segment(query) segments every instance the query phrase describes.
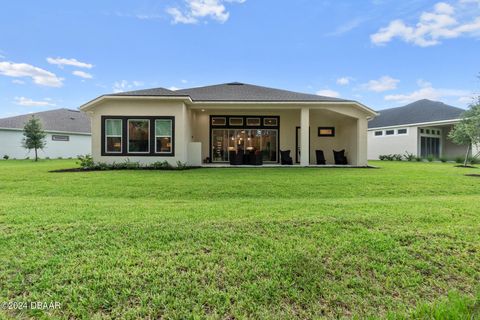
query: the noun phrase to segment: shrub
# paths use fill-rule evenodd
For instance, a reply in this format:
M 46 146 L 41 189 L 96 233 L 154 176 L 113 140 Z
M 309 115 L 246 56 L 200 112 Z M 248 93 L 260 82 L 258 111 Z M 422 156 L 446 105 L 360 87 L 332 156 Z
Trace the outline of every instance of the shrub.
M 421 157 L 417 156 L 416 155 L 415 160 L 418 162 L 422 162 L 423 160 Z
M 81 168 L 86 169 L 93 169 L 95 166 L 93 159 L 91 155 L 87 154 L 88 155 L 80 155 L 76 158 L 78 159 L 77 164 L 79 164 Z
M 61 157 L 57 157 L 58 160 L 60 160 L 64 158 L 60 156 Z
M 464 158 L 462 157 L 457 157 L 456 156 L 455 161 L 457 164 L 462 164 L 464 162 Z
M 8 155 L 4 155 L 3 158 L 4 160 L 8 160 L 9 158 L 9 156 Z
M 175 169 L 182 170 L 188 169 L 189 165 L 188 167 L 187 163 L 182 163 L 181 161 L 177 161 L 177 168 Z
M 468 160 L 469 163 L 473 165 L 474 164 L 480 164 L 480 159 L 477 157 L 469 157 Z
M 173 169 L 173 168 L 169 163 L 168 161 L 158 161 L 153 163 L 149 166 L 153 169 L 157 169 L 159 170 L 166 169 Z
M 406 161 L 412 161 L 416 160 L 416 156 L 412 153 L 410 153 L 406 151 L 404 155 L 405 156 L 403 156 Z
M 443 163 L 447 162 L 449 160 L 445 157 L 440 157 L 439 160 Z
M 435 159 L 436 158 L 432 155 L 428 155 L 426 159 L 427 159 L 428 162 L 433 162 Z
M 46 160 L 50 160 L 50 157 L 46 156 L 48 157 L 45 157 Z
M 398 161 L 402 161 L 403 157 L 401 154 L 394 154 L 393 156 L 393 160 Z

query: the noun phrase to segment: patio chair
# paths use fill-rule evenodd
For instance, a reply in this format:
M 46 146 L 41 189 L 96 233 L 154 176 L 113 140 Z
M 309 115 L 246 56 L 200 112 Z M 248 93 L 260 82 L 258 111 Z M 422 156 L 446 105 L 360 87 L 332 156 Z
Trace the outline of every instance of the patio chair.
M 335 165 L 347 165 L 348 163 L 347 159 L 345 155 L 345 151 L 344 149 L 340 151 L 337 151 L 333 150 L 334 156 Z
M 293 161 L 290 155 L 291 150 L 286 150 L 284 151 L 280 151 L 281 159 L 281 164 L 284 165 L 293 165 Z
M 326 163 L 326 162 L 323 150 L 316 150 L 316 155 L 317 165 L 325 165 Z
M 248 153 L 248 164 L 251 165 L 263 165 L 263 157 L 261 152 L 257 150 L 253 150 Z
M 230 151 L 229 154 L 230 161 L 230 165 L 240 165 L 244 164 L 244 151 L 242 150 L 238 150 L 237 152 L 235 151 Z

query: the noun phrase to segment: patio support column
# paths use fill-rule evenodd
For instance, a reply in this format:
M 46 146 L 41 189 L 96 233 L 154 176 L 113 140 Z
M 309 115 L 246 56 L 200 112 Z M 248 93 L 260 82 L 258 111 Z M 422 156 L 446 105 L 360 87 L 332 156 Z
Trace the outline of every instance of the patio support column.
M 310 143 L 309 139 L 310 123 L 309 119 L 310 113 L 310 107 L 301 107 L 301 119 L 300 123 L 301 127 L 301 134 L 300 157 L 300 166 L 308 166 L 310 158 Z

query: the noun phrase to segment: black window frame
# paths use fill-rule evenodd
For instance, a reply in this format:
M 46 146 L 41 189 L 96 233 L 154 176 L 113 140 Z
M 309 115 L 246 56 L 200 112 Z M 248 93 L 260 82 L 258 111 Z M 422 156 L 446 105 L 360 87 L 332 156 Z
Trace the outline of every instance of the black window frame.
M 408 129 L 404 128 L 400 129 L 397 129 L 397 134 L 400 135 L 404 135 L 408 134 Z
M 378 137 L 379 136 L 383 136 L 383 131 L 379 130 L 381 131 L 376 131 L 374 132 L 374 136 Z
M 101 117 L 101 156 L 127 157 L 131 156 L 148 157 L 175 157 L 175 116 L 110 116 L 106 115 Z M 150 120 L 149 131 L 149 141 L 150 147 L 148 153 L 144 152 L 128 152 L 128 143 L 127 139 L 128 135 L 128 120 Z M 166 119 L 172 121 L 172 148 L 170 153 L 164 153 L 156 152 L 155 143 L 155 120 L 164 120 Z M 118 119 L 122 120 L 122 152 L 106 152 L 106 119 Z
M 318 132 L 317 130 L 318 137 L 335 137 L 335 127 L 318 127 Z M 323 130 L 329 130 L 332 132 L 329 134 L 321 134 L 322 129 Z
M 393 129 L 388 129 L 390 130 L 385 130 L 385 134 L 386 136 L 390 136 L 395 135 L 395 130 Z

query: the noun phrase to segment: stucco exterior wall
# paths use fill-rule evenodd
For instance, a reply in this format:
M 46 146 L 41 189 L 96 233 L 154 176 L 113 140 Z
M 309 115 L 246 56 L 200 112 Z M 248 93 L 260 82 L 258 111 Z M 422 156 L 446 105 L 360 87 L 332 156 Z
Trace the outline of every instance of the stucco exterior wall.
M 74 134 L 70 133 L 60 133 L 46 132 L 46 147 L 42 150 L 38 150 L 38 154 L 40 158 L 60 158 L 58 157 L 67 158 L 71 157 L 74 158 L 80 155 L 91 154 L 91 136 L 89 135 Z M 34 150 L 30 151 L 22 147 L 23 134 L 23 130 L 12 130 L 0 129 L 0 158 L 3 158 L 4 155 L 8 155 L 12 159 L 18 159 L 33 158 L 35 154 Z M 69 141 L 52 141 L 52 135 L 62 135 L 69 136 Z
M 395 131 L 395 135 L 389 136 L 384 135 L 380 136 L 374 136 L 376 130 L 368 130 L 368 160 L 378 160 L 380 155 L 393 154 L 399 154 L 403 155 L 407 152 L 416 155 L 418 154 L 418 127 L 414 126 L 410 127 L 400 126 L 391 129 Z M 401 135 L 397 135 L 397 129 L 407 128 L 407 134 Z
M 456 157 L 464 156 L 466 154 L 468 146 L 464 145 L 458 145 L 453 143 L 448 137 L 449 132 L 450 132 L 453 127 L 454 126 L 444 126 L 442 127 L 438 127 L 442 129 L 443 153 L 443 156 L 450 160 L 452 160 Z
M 187 113 L 187 109 L 184 103 L 179 101 L 161 101 L 149 100 L 132 99 L 128 100 L 107 100 L 102 102 L 91 111 L 87 112 L 91 117 L 92 121 L 92 154 L 94 161 L 99 162 L 110 163 L 117 162 L 115 163 L 123 162 L 127 160 L 144 164 L 159 161 L 167 161 L 174 166 L 178 160 L 183 163 L 187 162 L 187 148 L 190 137 Z M 130 116 L 134 117 L 143 116 L 175 116 L 175 141 L 174 146 L 175 156 L 101 156 L 101 116 Z

